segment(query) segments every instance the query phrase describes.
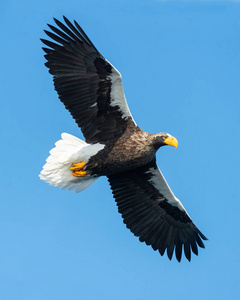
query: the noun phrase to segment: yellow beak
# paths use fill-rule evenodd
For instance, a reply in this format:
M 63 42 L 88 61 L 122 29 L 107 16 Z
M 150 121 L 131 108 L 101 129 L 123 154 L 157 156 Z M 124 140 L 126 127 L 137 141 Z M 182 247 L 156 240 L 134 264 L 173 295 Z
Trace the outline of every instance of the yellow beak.
M 168 137 L 164 140 L 164 142 L 165 144 L 173 146 L 177 148 L 178 146 L 178 142 L 176 138 L 172 136 Z

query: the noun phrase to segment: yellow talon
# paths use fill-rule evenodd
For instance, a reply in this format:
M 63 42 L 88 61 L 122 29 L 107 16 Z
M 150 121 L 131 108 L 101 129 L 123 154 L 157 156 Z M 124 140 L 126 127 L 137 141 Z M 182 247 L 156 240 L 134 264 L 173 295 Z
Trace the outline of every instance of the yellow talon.
M 83 167 L 84 168 L 86 164 L 83 162 L 78 162 L 80 163 L 73 164 L 70 168 L 70 170 L 74 171 L 72 173 L 73 176 L 80 177 L 86 176 L 87 172 L 88 171 L 83 171 Z
M 74 171 L 73 170 L 72 175 L 77 177 L 81 177 L 85 176 L 87 172 L 85 171 Z
M 72 165 L 74 166 L 70 167 L 70 170 L 82 170 L 86 164 L 84 162 L 80 162 L 78 163 Z

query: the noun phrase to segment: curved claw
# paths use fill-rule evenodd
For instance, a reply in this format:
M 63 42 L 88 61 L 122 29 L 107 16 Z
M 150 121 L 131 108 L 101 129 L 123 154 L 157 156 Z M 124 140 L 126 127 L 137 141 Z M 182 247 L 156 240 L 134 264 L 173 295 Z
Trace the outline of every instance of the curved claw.
M 73 164 L 70 168 L 70 170 L 74 171 L 72 173 L 73 176 L 80 177 L 86 176 L 87 172 L 88 171 L 84 171 L 83 168 L 85 167 L 86 163 L 84 162 L 78 162 L 80 163 Z
M 73 164 L 70 168 L 70 170 L 82 170 L 86 164 L 84 163 L 86 162 L 78 162 L 80 163 Z
M 80 177 L 86 176 L 87 172 L 85 171 L 73 171 L 72 174 L 73 176 Z

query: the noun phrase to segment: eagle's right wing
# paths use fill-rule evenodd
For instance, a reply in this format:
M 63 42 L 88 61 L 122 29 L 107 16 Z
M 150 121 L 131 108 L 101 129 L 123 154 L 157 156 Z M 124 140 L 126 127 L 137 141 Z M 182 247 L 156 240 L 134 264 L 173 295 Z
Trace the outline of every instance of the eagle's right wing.
M 176 259 L 180 262 L 182 253 L 182 247 L 184 247 L 185 256 L 190 262 L 191 256 L 191 249 L 194 254 L 198 254 L 198 246 L 204 248 L 203 240 L 208 239 L 203 235 L 192 221 L 179 200 L 174 195 L 170 189 L 162 174 L 158 168 L 154 159 L 151 163 L 131 171 L 126 172 L 108 177 L 114 197 L 117 203 L 118 209 L 122 216 L 126 225 L 135 235 L 139 237 L 140 241 L 152 246 L 153 250 L 158 250 L 162 256 L 167 248 L 168 259 L 171 259 L 175 248 Z

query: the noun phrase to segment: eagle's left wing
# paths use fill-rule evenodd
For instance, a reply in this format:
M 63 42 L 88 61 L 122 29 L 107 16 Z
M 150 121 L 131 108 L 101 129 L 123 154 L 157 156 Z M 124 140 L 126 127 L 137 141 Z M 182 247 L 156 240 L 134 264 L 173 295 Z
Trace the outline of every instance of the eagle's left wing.
M 81 129 L 87 143 L 96 143 L 119 138 L 125 131 L 128 125 L 134 130 L 136 125 L 132 117 L 127 104 L 123 90 L 121 75 L 116 68 L 105 59 L 99 52 L 82 29 L 77 22 L 71 23 L 68 19 L 64 17 L 65 25 L 54 18 L 57 26 L 48 25 L 53 32 L 45 31 L 46 33 L 53 41 L 42 39 L 42 42 L 46 45 L 43 49 L 46 53 L 45 57 L 47 61 L 45 65 L 49 68 L 49 72 L 53 75 L 55 88 L 61 100 L 76 122 Z
M 191 249 L 194 254 L 198 255 L 198 246 L 204 248 L 203 240 L 208 239 L 203 235 L 192 221 L 179 200 L 175 197 L 157 166 L 155 158 L 151 163 L 131 171 L 122 173 L 108 177 L 119 211 L 122 215 L 124 222 L 129 229 L 133 232 L 135 236 L 139 236 L 140 241 L 152 246 L 153 250 L 158 250 L 162 256 L 167 248 L 168 259 L 171 259 L 175 248 L 176 258 L 180 263 L 183 245 L 186 258 L 191 261 Z

